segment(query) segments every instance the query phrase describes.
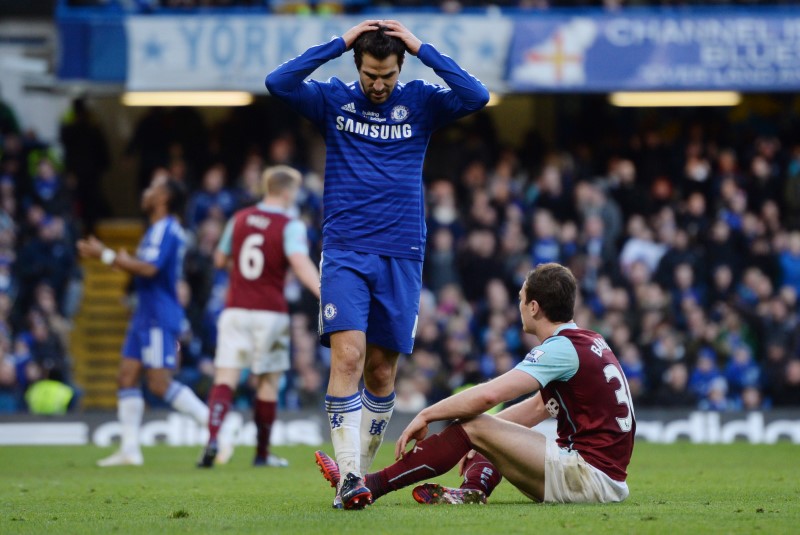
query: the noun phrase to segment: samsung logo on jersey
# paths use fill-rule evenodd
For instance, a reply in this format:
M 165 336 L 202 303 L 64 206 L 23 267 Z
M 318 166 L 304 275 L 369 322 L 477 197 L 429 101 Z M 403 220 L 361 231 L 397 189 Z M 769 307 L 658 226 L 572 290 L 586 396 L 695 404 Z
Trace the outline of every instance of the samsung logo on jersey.
M 412 129 L 410 124 L 392 125 L 380 125 L 363 123 L 341 116 L 337 116 L 336 121 L 336 129 L 340 131 L 350 132 L 376 139 L 406 139 L 412 137 Z

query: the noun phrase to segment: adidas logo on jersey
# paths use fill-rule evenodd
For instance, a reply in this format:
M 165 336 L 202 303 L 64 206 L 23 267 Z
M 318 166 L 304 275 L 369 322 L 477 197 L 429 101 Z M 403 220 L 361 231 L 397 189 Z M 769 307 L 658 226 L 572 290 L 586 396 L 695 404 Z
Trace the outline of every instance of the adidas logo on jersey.
M 344 111 L 352 113 L 356 113 L 356 109 L 354 104 L 355 103 L 351 102 L 349 103 L 344 105 L 340 108 Z

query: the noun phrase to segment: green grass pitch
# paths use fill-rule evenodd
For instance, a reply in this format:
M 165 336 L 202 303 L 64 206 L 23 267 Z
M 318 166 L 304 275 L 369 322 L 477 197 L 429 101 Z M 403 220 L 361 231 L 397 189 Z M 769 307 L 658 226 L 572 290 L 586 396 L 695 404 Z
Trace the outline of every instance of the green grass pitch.
M 498 487 L 487 506 L 423 506 L 416 504 L 407 489 L 388 495 L 364 511 L 331 510 L 332 490 L 322 478 L 313 461 L 313 447 L 276 448 L 276 452 L 290 459 L 290 468 L 253 468 L 249 465 L 251 448 L 239 448 L 230 464 L 203 471 L 194 467 L 199 448 L 146 447 L 144 467 L 96 468 L 93 462 L 111 451 L 94 447 L 0 447 L 0 534 L 33 533 L 85 534 L 140 533 L 270 533 L 415 534 L 526 533 L 549 534 L 555 532 L 633 534 L 660 533 L 737 533 L 786 534 L 800 532 L 800 446 L 784 443 L 772 446 L 741 444 L 714 446 L 684 444 L 658 445 L 639 443 L 629 472 L 630 498 L 621 505 L 544 505 L 531 503 L 505 481 Z M 375 465 L 391 461 L 391 446 L 385 444 Z M 453 472 L 440 480 L 447 484 L 458 484 L 458 477 Z

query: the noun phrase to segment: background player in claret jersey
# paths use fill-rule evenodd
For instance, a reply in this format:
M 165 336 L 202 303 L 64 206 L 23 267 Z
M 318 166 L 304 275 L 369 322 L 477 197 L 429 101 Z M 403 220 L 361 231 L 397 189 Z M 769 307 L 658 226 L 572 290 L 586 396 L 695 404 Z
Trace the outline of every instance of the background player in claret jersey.
M 215 262 L 220 267 L 230 265 L 231 275 L 226 307 L 219 319 L 218 342 L 215 359 L 215 381 L 209 397 L 209 441 L 197 466 L 211 467 L 218 452 L 217 437 L 244 367 L 250 367 L 257 380 L 254 413 L 257 432 L 257 447 L 253 465 L 258 466 L 287 466 L 286 460 L 269 453 L 270 432 L 275 419 L 278 389 L 281 376 L 290 366 L 290 318 L 284 292 L 286 274 L 290 267 L 302 284 L 319 298 L 319 272 L 308 256 L 307 233 L 304 223 L 290 215 L 289 210 L 294 204 L 301 181 L 301 174 L 290 166 L 275 166 L 264 171 L 262 181 L 265 196 L 258 205 L 238 211 L 229 221 L 216 252 Z
M 321 269 L 320 335 L 322 344 L 331 346 L 331 373 L 325 402 L 336 458 L 345 476 L 333 507 L 362 508 L 370 502 L 370 493 L 361 476 L 370 466 L 381 443 L 394 406 L 394 385 L 398 356 L 412 351 L 418 312 L 426 231 L 421 173 L 425 151 L 433 130 L 485 106 L 490 94 L 480 82 L 430 45 L 423 43 L 398 21 L 366 20 L 326 44 L 315 46 L 271 72 L 266 79 L 267 89 L 317 125 L 327 144 L 324 198 L 323 251 Z M 352 48 L 359 79 L 348 84 L 334 78 L 326 82 L 305 79 L 319 66 Z M 448 88 L 416 80 L 404 84 L 398 80 L 407 50 L 447 82 Z M 363 373 L 364 390 L 357 391 Z
M 619 363 L 601 335 L 578 327 L 572 320 L 577 290 L 575 278 L 567 268 L 553 263 L 540 265 L 529 273 L 519 293 L 519 307 L 524 330 L 544 342 L 531 350 L 519 365 L 497 378 L 454 395 L 421 411 L 405 429 L 396 445 L 397 463 L 365 478 L 375 499 L 389 492 L 448 471 L 462 459 L 463 486 L 456 490 L 432 483 L 416 487 L 412 493 L 419 503 L 483 503 L 504 476 L 524 494 L 535 501 L 556 502 L 618 502 L 627 498 L 626 470 L 632 455 L 636 425 L 628 385 Z M 531 428 L 550 417 L 557 418 L 557 441 L 552 441 Z M 535 395 L 493 416 L 483 414 L 489 408 L 531 393 Z M 426 439 L 429 422 L 458 419 L 443 431 Z M 417 441 L 412 451 L 402 454 L 411 440 Z
M 148 217 L 150 225 L 138 247 L 135 258 L 123 250 L 113 252 L 94 237 L 78 241 L 77 246 L 82 256 L 100 259 L 104 263 L 132 274 L 137 298 L 137 305 L 129 326 L 123 348 L 118 380 L 118 416 L 122 429 L 120 450 L 109 457 L 98 461 L 99 466 L 141 465 L 143 461 L 138 436 L 144 410 L 144 403 L 140 383 L 143 370 L 149 390 L 165 400 L 175 409 L 191 416 L 201 425 L 206 425 L 208 408 L 188 387 L 172 379 L 172 373 L 178 365 L 178 338 L 185 313 L 177 298 L 177 285 L 181 276 L 185 244 L 184 232 L 176 214 L 182 213 L 185 194 L 183 186 L 162 171 L 157 171 L 148 188 L 142 193 L 141 207 Z

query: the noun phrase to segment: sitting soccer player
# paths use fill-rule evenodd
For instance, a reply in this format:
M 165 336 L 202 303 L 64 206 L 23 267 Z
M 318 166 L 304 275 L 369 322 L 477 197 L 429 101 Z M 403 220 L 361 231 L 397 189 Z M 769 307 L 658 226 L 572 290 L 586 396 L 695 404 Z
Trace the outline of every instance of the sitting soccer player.
M 626 379 L 616 358 L 601 335 L 578 327 L 572 320 L 577 290 L 576 280 L 568 269 L 558 264 L 541 264 L 529 273 L 519 293 L 519 309 L 525 332 L 536 335 L 542 344 L 532 349 L 517 367 L 488 382 L 465 390 L 422 410 L 404 430 L 396 445 L 396 463 L 378 472 L 366 475 L 366 483 L 374 500 L 390 492 L 447 472 L 463 459 L 464 484 L 457 490 L 430 483 L 416 487 L 412 494 L 419 503 L 483 503 L 504 476 L 526 496 L 535 501 L 570 503 L 581 502 L 618 502 L 627 498 L 626 470 L 631 457 L 636 429 L 633 407 Z M 333 485 L 338 484 L 339 474 L 335 461 L 322 452 L 316 452 L 316 460 L 327 480 Z M 557 439 L 554 443 L 532 428 L 551 416 L 557 419 Z M 494 416 L 484 414 L 489 408 L 530 393 L 534 395 Z M 458 420 L 439 433 L 426 438 L 430 422 Z M 416 441 L 413 449 L 404 454 L 410 440 Z

